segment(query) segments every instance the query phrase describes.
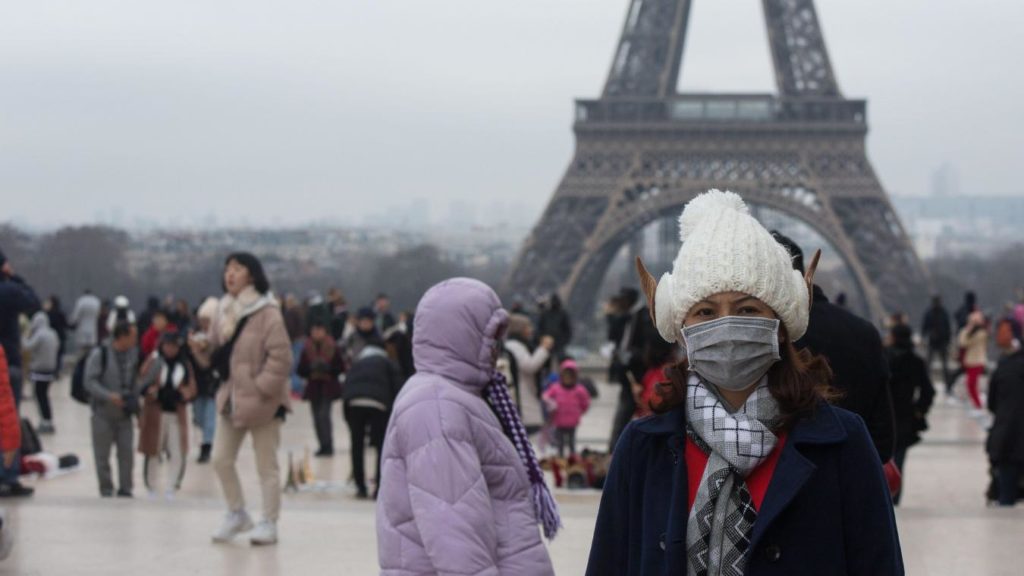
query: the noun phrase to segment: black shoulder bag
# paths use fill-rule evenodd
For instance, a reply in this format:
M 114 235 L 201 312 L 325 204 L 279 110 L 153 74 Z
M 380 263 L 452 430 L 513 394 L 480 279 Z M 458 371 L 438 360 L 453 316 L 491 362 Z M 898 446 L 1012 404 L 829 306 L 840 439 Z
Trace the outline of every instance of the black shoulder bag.
M 234 347 L 250 316 L 244 316 L 238 324 L 229 342 L 217 348 L 211 356 L 211 366 L 215 375 L 220 382 L 224 383 L 228 381 L 230 377 L 230 362 Z

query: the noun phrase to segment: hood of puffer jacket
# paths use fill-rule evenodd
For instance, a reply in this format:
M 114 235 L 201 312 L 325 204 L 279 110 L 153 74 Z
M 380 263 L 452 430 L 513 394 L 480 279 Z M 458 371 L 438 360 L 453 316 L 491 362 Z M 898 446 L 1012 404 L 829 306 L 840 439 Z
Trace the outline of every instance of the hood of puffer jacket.
M 50 328 L 49 316 L 43 311 L 38 311 L 32 316 L 29 332 L 33 334 L 45 328 Z
M 493 352 L 499 332 L 508 323 L 508 316 L 495 292 L 483 282 L 466 278 L 455 278 L 443 282 L 428 290 L 417 307 L 414 323 L 413 353 L 417 372 L 438 375 L 470 388 L 482 389 L 491 381 L 494 368 Z

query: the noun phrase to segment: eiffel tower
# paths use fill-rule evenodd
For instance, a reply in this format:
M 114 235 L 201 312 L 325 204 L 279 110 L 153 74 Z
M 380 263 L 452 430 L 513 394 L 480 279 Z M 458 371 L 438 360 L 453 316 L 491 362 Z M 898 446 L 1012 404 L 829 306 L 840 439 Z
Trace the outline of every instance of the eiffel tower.
M 577 317 L 591 317 L 597 290 L 614 256 L 639 231 L 655 220 L 678 215 L 685 203 L 710 188 L 732 189 L 754 206 L 775 210 L 809 225 L 836 249 L 850 272 L 874 320 L 893 310 L 918 310 L 931 283 L 866 155 L 866 102 L 841 96 L 812 0 L 762 0 L 778 94 L 689 94 L 676 92 L 691 4 L 691 0 L 632 0 L 601 98 L 575 101 L 575 153 L 551 201 L 521 251 L 505 285 L 505 293 L 532 296 L 557 291 Z

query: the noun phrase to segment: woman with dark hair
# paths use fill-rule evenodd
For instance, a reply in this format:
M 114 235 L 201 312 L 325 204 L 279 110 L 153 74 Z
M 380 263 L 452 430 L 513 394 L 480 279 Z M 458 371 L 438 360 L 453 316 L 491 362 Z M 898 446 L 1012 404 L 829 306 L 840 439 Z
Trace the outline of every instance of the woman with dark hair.
M 403 384 L 416 373 L 412 351 L 412 343 L 411 336 L 405 332 L 397 330 L 391 333 L 385 340 L 385 347 L 389 358 L 397 364 L 401 370 L 402 380 Z
M 228 512 L 223 525 L 213 536 L 214 542 L 227 542 L 239 534 L 252 530 L 250 540 L 253 545 L 268 545 L 277 543 L 276 524 L 280 510 L 281 478 L 277 457 L 280 440 L 280 427 L 290 407 L 289 380 L 292 352 L 284 320 L 259 260 L 250 253 L 235 253 L 226 258 L 223 279 L 224 296 L 220 300 L 208 338 L 214 350 L 211 363 L 221 383 L 216 399 L 218 418 L 213 450 L 213 464 L 227 501 Z M 245 509 L 244 497 L 236 468 L 236 460 L 243 441 L 251 433 L 262 494 L 263 519 L 255 528 Z
M 668 371 L 668 382 L 658 383 L 654 407 L 658 415 L 631 422 L 618 441 L 604 489 L 587 575 L 686 574 L 690 576 L 779 574 L 788 576 L 834 574 L 883 576 L 904 574 L 891 500 L 878 457 L 860 417 L 829 405 L 831 373 L 825 361 L 807 351 L 797 351 L 791 343 L 806 332 L 816 255 L 805 278 L 792 269 L 789 255 L 751 215 L 740 196 L 713 190 L 689 202 L 680 220 L 681 247 L 672 271 L 658 282 L 637 262 L 658 333 L 665 341 L 682 343 L 687 358 Z

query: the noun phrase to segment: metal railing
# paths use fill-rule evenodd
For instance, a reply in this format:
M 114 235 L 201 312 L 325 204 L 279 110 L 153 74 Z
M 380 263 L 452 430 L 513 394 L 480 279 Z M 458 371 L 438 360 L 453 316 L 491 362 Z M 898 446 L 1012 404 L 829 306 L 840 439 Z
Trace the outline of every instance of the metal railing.
M 680 95 L 666 99 L 637 99 L 577 100 L 575 120 L 578 125 L 597 123 L 673 123 L 744 122 L 845 123 L 866 124 L 866 101 L 835 98 L 782 98 L 771 95 L 755 94 L 723 95 L 711 94 L 707 95 Z

